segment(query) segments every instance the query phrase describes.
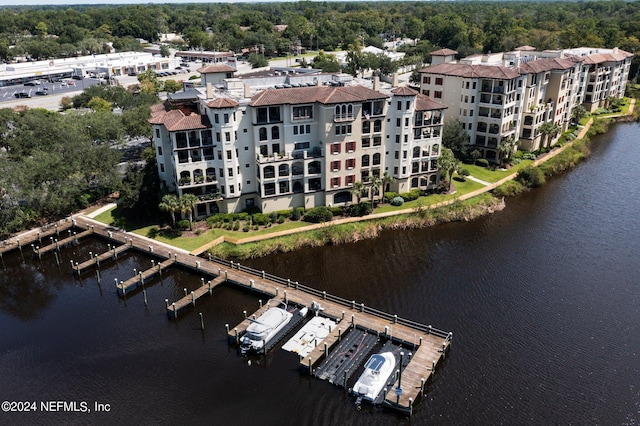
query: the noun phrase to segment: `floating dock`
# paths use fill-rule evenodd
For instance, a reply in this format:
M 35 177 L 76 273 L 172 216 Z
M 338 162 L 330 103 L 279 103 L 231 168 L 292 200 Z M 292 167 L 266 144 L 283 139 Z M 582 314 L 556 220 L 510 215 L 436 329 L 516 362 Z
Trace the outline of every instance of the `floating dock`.
M 335 349 L 329 352 L 327 348 L 325 360 L 315 370 L 310 370 L 314 376 L 320 379 L 328 381 L 333 384 L 346 388 L 348 380 L 353 374 L 366 360 L 378 342 L 378 337 L 363 330 L 354 329 L 342 337 L 341 341 L 336 345 Z
M 303 358 L 313 351 L 337 326 L 336 322 L 328 318 L 320 316 L 314 316 L 291 338 L 283 345 L 282 349 L 297 354 Z

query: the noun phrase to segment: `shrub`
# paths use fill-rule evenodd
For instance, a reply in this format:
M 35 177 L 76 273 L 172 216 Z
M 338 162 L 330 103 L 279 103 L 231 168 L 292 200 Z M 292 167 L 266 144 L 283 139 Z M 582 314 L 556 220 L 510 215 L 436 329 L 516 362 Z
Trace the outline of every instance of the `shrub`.
M 285 216 L 278 216 L 277 222 L 280 224 L 284 223 L 286 219 Z
M 384 195 L 384 200 L 385 198 L 386 202 L 389 202 L 394 198 L 398 196 L 398 193 L 396 192 L 385 192 Z
M 190 224 L 189 220 L 184 219 L 186 220 L 181 220 L 177 222 L 177 227 L 182 230 L 185 230 L 189 229 L 190 225 Z
M 250 227 L 248 224 L 243 227 L 243 232 L 249 232 L 250 228 Z
M 323 206 L 318 206 L 320 207 L 313 208 L 307 211 L 304 216 L 303 220 L 307 222 L 316 223 L 326 222 L 331 220 L 333 218 L 333 214 L 331 212 L 327 207 Z
M 261 209 L 255 206 L 253 207 L 247 208 L 242 211 L 245 212 L 249 215 L 252 215 L 257 213 L 261 213 Z
M 201 235 L 202 231 L 202 230 L 198 228 L 199 229 L 197 229 L 194 231 L 195 235 L 199 235 L 197 236 Z
M 483 167 L 488 167 L 489 165 L 489 163 L 487 159 L 485 158 L 480 158 L 476 160 L 476 165 Z
M 267 215 L 260 213 L 256 213 L 252 215 L 253 224 L 255 225 L 259 225 L 263 226 L 267 224 L 269 222 L 269 218 Z
M 334 216 L 340 216 L 344 215 L 344 207 L 340 206 L 333 206 L 335 207 L 330 207 L 329 209 L 333 215 Z
M 278 214 L 275 211 L 270 213 L 270 223 L 276 223 L 278 218 Z
M 243 212 L 235 214 L 235 218 L 238 220 L 244 221 L 248 219 L 249 215 L 247 212 Z
M 459 173 L 458 172 L 459 176 L 464 177 L 470 176 L 470 173 L 468 169 L 462 168 Z
M 524 168 L 519 171 L 516 177 L 516 180 L 526 187 L 532 188 L 540 186 L 545 183 L 545 179 L 543 171 L 541 169 L 534 167 L 530 166 Z
M 234 226 L 233 224 L 233 229 L 234 231 L 238 231 L 240 227 L 240 223 L 239 221 L 235 221 Z
M 301 215 L 301 213 L 300 208 L 296 207 L 292 210 L 290 217 L 290 219 L 296 221 L 300 219 Z
M 394 206 L 401 206 L 404 202 L 404 198 L 400 197 L 401 196 L 397 196 L 393 198 L 392 198 L 390 203 Z
M 525 187 L 519 182 L 514 180 L 510 180 L 496 188 L 493 192 L 496 197 L 508 197 L 516 195 L 524 191 Z
M 399 194 L 399 196 L 403 198 L 406 202 L 415 200 L 419 198 L 420 194 L 420 190 L 418 189 L 414 189 L 410 191 L 405 193 Z
M 349 215 L 351 216 L 355 216 L 359 217 L 367 215 L 371 213 L 373 209 L 372 204 L 369 202 L 360 202 L 360 203 L 352 205 L 349 208 Z

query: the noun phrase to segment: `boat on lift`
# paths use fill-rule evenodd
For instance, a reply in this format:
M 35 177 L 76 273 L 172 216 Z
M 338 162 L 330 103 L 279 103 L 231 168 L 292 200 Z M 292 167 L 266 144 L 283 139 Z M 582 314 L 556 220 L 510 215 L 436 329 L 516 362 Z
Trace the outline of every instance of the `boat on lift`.
M 364 366 L 364 371 L 354 385 L 351 391 L 357 398 L 356 404 L 360 405 L 363 399 L 376 404 L 376 400 L 387 383 L 394 371 L 396 364 L 396 359 L 392 352 L 383 352 L 371 356 Z
M 254 352 L 257 353 L 265 353 L 268 345 L 271 340 L 291 321 L 293 314 L 287 310 L 287 306 L 283 304 L 281 306 L 276 306 L 268 308 L 262 315 L 256 319 L 248 319 L 251 323 L 247 328 L 245 333 L 240 340 L 240 348 L 242 353 Z

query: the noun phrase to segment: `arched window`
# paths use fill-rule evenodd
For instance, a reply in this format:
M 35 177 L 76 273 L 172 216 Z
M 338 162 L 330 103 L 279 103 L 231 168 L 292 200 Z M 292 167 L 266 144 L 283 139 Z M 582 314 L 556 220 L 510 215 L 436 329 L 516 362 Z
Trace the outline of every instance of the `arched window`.
M 381 132 L 381 120 L 375 120 L 374 123 L 374 132 Z
M 277 126 L 273 126 L 271 129 L 271 138 L 274 139 L 278 139 L 280 138 L 279 131 L 279 127 Z
M 289 165 L 287 164 L 281 164 L 279 167 L 278 175 L 281 177 L 288 176 L 289 176 Z
M 421 150 L 419 146 L 413 148 L 413 158 L 417 158 L 420 157 L 420 152 Z
M 379 153 L 377 153 L 373 155 L 373 165 L 378 165 L 380 164 L 381 156 Z
M 366 167 L 370 165 L 370 157 L 367 153 L 366 155 L 363 155 L 361 161 L 362 167 Z
M 267 130 L 265 127 L 261 127 L 260 129 L 259 127 L 259 140 L 262 141 L 267 140 Z
M 274 166 L 267 166 L 264 168 L 263 175 L 265 179 L 270 178 L 274 178 L 275 176 L 275 170 Z

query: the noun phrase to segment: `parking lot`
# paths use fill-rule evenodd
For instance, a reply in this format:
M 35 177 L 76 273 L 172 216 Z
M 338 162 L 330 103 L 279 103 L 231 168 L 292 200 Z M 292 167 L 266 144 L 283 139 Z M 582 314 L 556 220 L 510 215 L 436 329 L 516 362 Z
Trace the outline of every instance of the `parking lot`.
M 71 96 L 76 92 L 81 91 L 85 88 L 98 84 L 98 79 L 92 78 L 85 78 L 80 80 L 70 79 L 64 79 L 60 81 L 53 82 L 45 81 L 28 82 L 27 84 L 3 87 L 0 88 L 0 102 L 39 97 L 43 97 L 51 95 L 64 95 Z

